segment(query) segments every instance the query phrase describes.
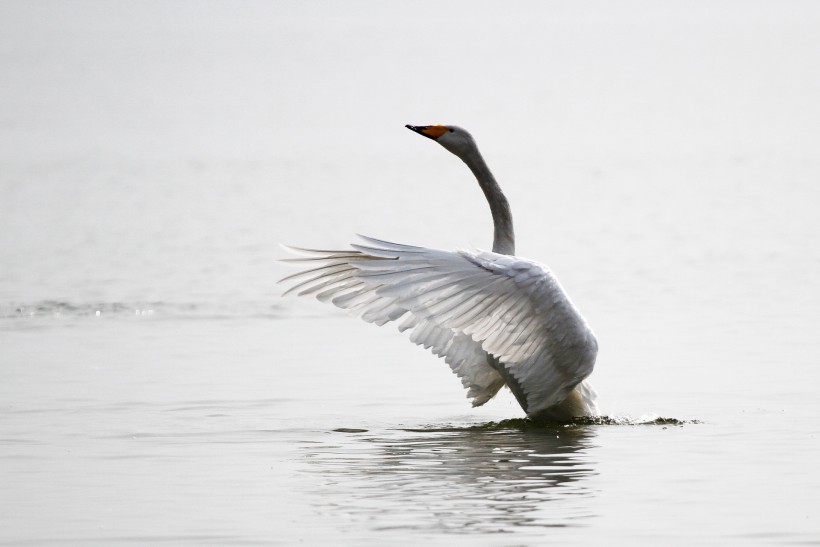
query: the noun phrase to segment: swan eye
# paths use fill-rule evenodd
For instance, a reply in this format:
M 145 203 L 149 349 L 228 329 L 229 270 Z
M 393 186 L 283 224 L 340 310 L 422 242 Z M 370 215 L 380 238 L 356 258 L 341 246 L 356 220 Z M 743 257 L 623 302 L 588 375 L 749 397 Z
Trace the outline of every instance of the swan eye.
M 450 132 L 454 132 L 454 129 L 450 128 L 448 128 L 449 133 Z

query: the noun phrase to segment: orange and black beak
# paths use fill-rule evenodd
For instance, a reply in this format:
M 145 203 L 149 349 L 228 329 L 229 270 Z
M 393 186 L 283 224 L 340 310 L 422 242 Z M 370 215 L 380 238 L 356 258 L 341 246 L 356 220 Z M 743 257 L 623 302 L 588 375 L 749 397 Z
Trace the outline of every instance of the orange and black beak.
M 422 135 L 435 140 L 439 138 L 442 135 L 447 132 L 447 127 L 442 125 L 415 126 L 407 124 L 406 127 Z

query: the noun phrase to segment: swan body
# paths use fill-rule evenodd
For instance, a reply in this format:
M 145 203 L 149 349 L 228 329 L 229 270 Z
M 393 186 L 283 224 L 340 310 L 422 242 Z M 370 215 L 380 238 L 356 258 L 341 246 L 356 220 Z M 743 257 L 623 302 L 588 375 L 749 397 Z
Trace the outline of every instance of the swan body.
M 284 294 L 309 295 L 351 311 L 366 321 L 381 325 L 398 320 L 399 331 L 410 331 L 410 340 L 429 349 L 444 360 L 460 378 L 474 407 L 482 405 L 507 384 L 528 416 L 535 420 L 566 420 L 580 416 L 597 415 L 596 393 L 584 379 L 592 373 L 597 353 L 597 339 L 549 269 L 533 261 L 516 256 L 513 227 L 509 205 L 469 133 L 456 126 L 406 126 L 412 130 L 434 140 L 464 161 L 474 174 L 489 203 L 494 222 L 493 251 L 448 251 L 398 244 L 362 236 L 363 244 L 351 244 L 352 250 L 316 250 L 287 247 L 303 257 L 285 260 L 310 266 L 281 280 L 294 283 Z

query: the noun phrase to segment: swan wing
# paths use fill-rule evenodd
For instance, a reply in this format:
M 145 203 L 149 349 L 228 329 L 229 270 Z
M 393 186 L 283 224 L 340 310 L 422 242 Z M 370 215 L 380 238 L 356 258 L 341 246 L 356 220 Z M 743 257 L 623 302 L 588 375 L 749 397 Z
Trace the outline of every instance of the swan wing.
M 478 343 L 469 336 L 439 325 L 432 319 L 425 319 L 414 315 L 393 298 L 376 294 L 372 284 L 350 282 L 359 270 L 351 261 L 382 258 L 356 251 L 315 250 L 292 247 L 285 247 L 295 253 L 307 256 L 285 261 L 313 266 L 279 281 L 296 282 L 284 294 L 296 293 L 301 296 L 314 295 L 321 301 L 328 301 L 341 308 L 350 310 L 365 320 L 380 325 L 405 317 L 399 326 L 400 331 L 410 331 L 410 340 L 444 359 L 451 369 L 461 380 L 473 405 L 479 407 L 492 398 L 506 382 L 490 364 L 489 356 Z
M 445 251 L 399 244 L 363 237 L 367 245 L 353 244 L 351 251 L 321 251 L 291 249 L 308 255 L 303 258 L 289 260 L 316 265 L 282 280 L 298 281 L 284 294 L 315 295 L 318 299 L 352 311 L 367 321 L 381 325 L 401 319 L 399 330 L 411 330 L 411 341 L 429 348 L 444 359 L 460 377 L 477 406 L 493 396 L 504 382 L 503 375 L 517 383 L 524 395 L 523 408 L 530 416 L 564 401 L 575 386 L 592 372 L 597 351 L 595 338 L 554 277 L 545 267 L 523 258 L 489 252 Z M 503 367 L 505 374 L 500 375 L 487 358 L 488 353 L 495 365 Z

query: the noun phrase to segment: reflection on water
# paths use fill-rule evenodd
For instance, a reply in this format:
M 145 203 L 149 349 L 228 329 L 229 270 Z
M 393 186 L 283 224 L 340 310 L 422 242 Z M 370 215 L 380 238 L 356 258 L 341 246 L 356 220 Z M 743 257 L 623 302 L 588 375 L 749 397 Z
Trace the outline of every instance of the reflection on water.
M 589 455 L 595 433 L 591 427 L 574 427 L 524 431 L 519 429 L 492 430 L 460 429 L 421 431 L 396 431 L 394 435 L 334 432 L 333 441 L 305 447 L 309 473 L 320 475 L 321 483 L 314 499 L 318 513 L 346 514 L 352 521 L 371 526 L 373 530 L 398 529 L 465 533 L 510 532 L 519 527 L 565 527 L 581 525 L 593 517 L 583 500 L 595 494 L 586 481 L 595 474 L 596 463 Z

